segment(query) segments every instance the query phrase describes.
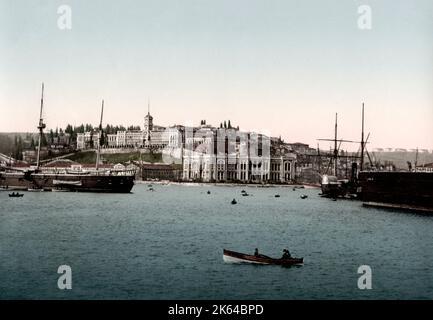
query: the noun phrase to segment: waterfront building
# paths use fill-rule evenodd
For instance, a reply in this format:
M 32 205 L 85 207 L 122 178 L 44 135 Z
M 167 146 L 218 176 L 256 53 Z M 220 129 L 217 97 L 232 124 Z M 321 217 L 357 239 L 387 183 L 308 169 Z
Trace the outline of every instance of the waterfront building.
M 288 145 L 283 143 L 275 144 L 268 137 L 258 134 L 241 132 L 237 130 L 205 127 L 203 131 L 195 130 L 195 136 L 185 138 L 185 147 L 183 151 L 183 181 L 190 181 L 215 182 L 288 183 L 293 182 L 295 175 L 296 155 Z
M 140 166 L 141 170 L 141 176 L 142 180 L 164 180 L 177 181 L 181 180 L 181 171 L 180 167 L 173 164 L 163 164 L 159 163 L 155 164 L 147 163 Z

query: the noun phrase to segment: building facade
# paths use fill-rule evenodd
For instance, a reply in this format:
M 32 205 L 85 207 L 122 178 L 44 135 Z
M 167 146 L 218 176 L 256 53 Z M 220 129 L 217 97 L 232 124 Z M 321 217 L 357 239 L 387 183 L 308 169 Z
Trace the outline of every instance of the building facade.
M 244 135 L 246 139 L 231 139 L 228 137 L 234 133 L 223 129 L 207 128 L 210 132 L 204 136 L 200 134 L 185 138 L 185 145 L 182 156 L 183 168 L 183 181 L 220 182 L 261 183 L 292 183 L 295 177 L 296 161 L 296 154 L 286 145 L 273 145 L 265 152 L 264 143 L 258 142 L 256 138 L 252 137 L 251 133 L 244 133 L 234 132 L 236 136 Z M 258 134 L 259 140 L 266 140 L 270 142 L 269 138 Z M 217 140 L 224 141 L 219 144 Z M 218 149 L 218 144 L 223 147 Z

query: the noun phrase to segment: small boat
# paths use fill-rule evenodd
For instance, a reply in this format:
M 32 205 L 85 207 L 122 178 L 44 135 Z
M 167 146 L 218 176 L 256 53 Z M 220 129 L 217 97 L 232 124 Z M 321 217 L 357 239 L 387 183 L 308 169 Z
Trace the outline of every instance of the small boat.
M 208 189 L 207 194 L 211 194 L 211 193 Z
M 301 199 L 305 199 L 309 197 L 308 196 L 304 194 L 300 196 Z
M 25 195 L 23 194 L 13 192 L 12 194 L 9 194 L 9 197 L 22 197 Z
M 245 192 L 241 194 L 243 195 L 241 196 L 249 196 L 249 194 Z
M 223 249 L 223 258 L 224 262 L 229 263 L 246 263 L 264 265 L 279 265 L 284 266 L 299 265 L 303 264 L 303 258 L 294 258 L 294 257 L 286 259 L 278 258 L 273 258 L 263 255 L 258 256 L 245 254 Z
M 155 190 L 151 187 L 147 190 L 149 191 L 153 191 Z
M 242 190 L 241 193 L 246 193 L 246 191 L 244 190 Z
M 231 202 L 232 205 L 237 204 L 236 198 L 235 200 L 234 198 Z
M 279 198 L 280 196 L 281 195 L 277 194 L 276 193 L 275 198 Z

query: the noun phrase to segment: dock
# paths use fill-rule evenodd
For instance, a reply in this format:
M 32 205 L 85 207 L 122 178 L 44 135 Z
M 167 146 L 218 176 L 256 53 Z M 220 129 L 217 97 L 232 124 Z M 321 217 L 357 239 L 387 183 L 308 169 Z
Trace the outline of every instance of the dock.
M 396 210 L 405 211 L 409 211 L 414 213 L 429 214 L 429 215 L 433 214 L 433 208 L 419 206 L 402 204 L 383 203 L 379 202 L 364 202 L 363 205 L 364 207 L 368 207 L 381 209 Z

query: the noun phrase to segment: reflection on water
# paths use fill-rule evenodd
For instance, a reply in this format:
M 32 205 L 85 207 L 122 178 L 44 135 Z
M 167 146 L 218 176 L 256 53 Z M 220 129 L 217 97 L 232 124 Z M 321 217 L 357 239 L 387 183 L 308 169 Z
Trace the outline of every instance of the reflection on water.
M 144 184 L 135 186 L 132 194 L 26 193 L 23 198 L 8 198 L 7 192 L 0 192 L 0 298 L 63 298 L 199 299 L 330 299 L 334 298 L 357 299 L 374 298 L 429 299 L 433 298 L 433 250 L 433 217 L 363 208 L 359 202 L 339 201 L 335 202 L 320 198 L 317 189 L 295 190 L 285 187 L 269 188 L 218 186 L 153 185 L 154 193 Z M 279 257 L 283 248 L 289 248 L 293 256 L 303 256 L 305 262 L 302 267 L 284 268 L 277 266 L 264 266 L 225 264 L 222 258 L 223 248 L 252 254 L 256 246 L 264 254 Z M 57 267 L 64 264 L 72 267 L 73 289 L 69 291 L 57 290 Z M 372 268 L 373 290 L 359 290 L 357 269 L 360 265 L 368 265 Z M 249 193 L 248 198 L 241 195 L 242 189 Z M 306 194 L 309 198 L 301 199 L 300 194 Z M 231 204 L 233 197 L 237 202 L 236 206 Z

